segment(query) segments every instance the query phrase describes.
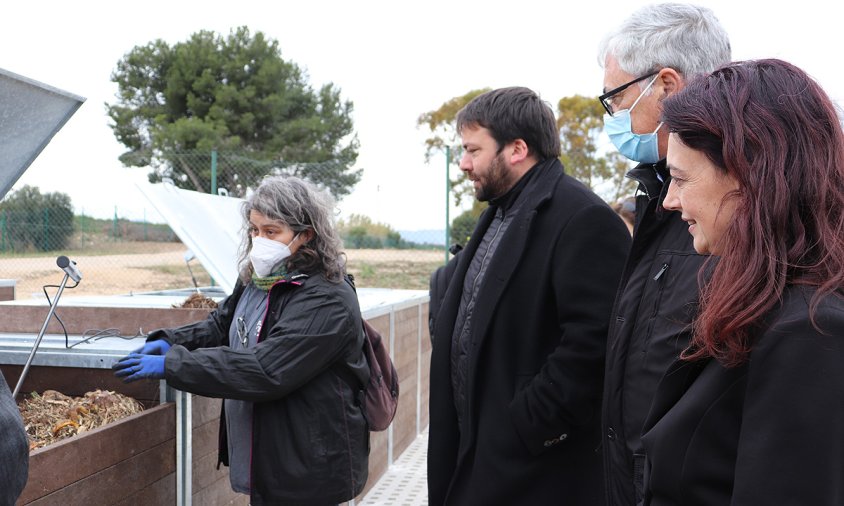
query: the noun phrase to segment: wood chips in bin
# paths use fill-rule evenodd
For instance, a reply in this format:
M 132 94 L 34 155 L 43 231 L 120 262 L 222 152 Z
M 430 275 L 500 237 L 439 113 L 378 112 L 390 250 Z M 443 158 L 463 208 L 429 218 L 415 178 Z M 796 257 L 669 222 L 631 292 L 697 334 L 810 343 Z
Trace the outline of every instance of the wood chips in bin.
M 173 304 L 172 307 L 177 308 L 217 308 L 218 304 L 214 300 L 199 293 L 194 293 L 189 296 L 180 304 Z
M 30 443 L 30 451 L 91 430 L 139 412 L 144 409 L 141 403 L 133 398 L 111 391 L 96 390 L 85 394 L 81 397 L 70 397 L 53 390 L 46 390 L 40 395 L 34 392 L 19 404 L 24 424 Z

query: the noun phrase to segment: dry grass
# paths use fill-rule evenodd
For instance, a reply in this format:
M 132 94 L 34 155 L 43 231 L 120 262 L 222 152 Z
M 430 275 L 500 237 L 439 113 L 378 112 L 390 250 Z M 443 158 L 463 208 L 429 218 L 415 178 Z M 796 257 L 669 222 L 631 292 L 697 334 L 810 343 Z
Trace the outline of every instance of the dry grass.
M 94 250 L 68 250 L 61 253 L 76 261 L 83 276 L 82 283 L 65 295 L 112 295 L 191 287 L 193 283 L 183 257 L 187 247 L 180 243 L 166 242 L 120 242 L 98 241 Z M 430 274 L 444 262 L 444 252 L 434 250 L 407 250 L 363 249 L 346 251 L 349 272 L 355 275 L 358 287 L 376 287 L 427 290 Z M 65 275 L 56 265 L 56 251 L 49 254 L 0 255 L 0 279 L 13 279 L 16 283 L 16 299 L 44 298 L 42 287 L 46 285 L 58 285 Z M 210 277 L 198 261 L 192 261 L 191 268 L 200 286 L 210 285 Z M 56 289 L 47 289 L 52 297 Z

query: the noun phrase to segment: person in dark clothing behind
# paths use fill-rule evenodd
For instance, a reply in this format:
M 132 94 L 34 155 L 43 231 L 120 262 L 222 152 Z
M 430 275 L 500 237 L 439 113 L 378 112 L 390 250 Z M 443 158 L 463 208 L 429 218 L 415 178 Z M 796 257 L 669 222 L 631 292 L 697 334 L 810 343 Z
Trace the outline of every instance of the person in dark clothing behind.
M 26 484 L 28 475 L 29 455 L 29 447 L 28 440 L 20 412 L 13 398 L 4 376 L 0 373 L 0 506 L 10 506 L 15 504 Z
M 604 118 L 606 133 L 622 155 L 640 163 L 627 174 L 639 183 L 633 242 L 610 319 L 603 404 L 603 451 L 608 506 L 629 506 L 641 503 L 644 456 L 641 440 L 642 425 L 650 407 L 657 383 L 667 368 L 690 341 L 689 325 L 694 315 L 699 289 L 696 277 L 704 259 L 694 251 L 686 226 L 677 213 L 665 210 L 661 204 L 670 179 L 665 163 L 668 131 L 660 122 L 662 101 L 682 89 L 686 81 L 695 75 L 708 73 L 730 61 L 730 45 L 726 32 L 710 10 L 692 5 L 667 3 L 647 6 L 637 11 L 603 39 L 599 52 L 599 62 L 604 68 L 604 94 L 599 97 L 607 113 Z
M 164 378 L 174 388 L 204 396 L 224 398 L 221 426 L 220 462 L 229 466 L 232 490 L 250 495 L 252 505 L 286 504 L 328 505 L 350 500 L 362 492 L 368 473 L 369 431 L 353 387 L 341 376 L 339 366 L 355 375 L 363 384 L 370 374 L 362 349 L 364 337 L 358 300 L 352 286 L 345 281 L 340 238 L 333 226 L 333 202 L 330 196 L 296 177 L 267 177 L 243 205 L 244 234 L 240 260 L 240 277 L 232 293 L 206 320 L 178 328 L 152 331 L 145 346 L 116 363 L 116 374 L 130 381 L 145 378 Z
M 478 96 L 459 112 L 456 125 L 465 149 L 459 166 L 473 183 L 476 199 L 490 202 L 464 250 L 452 259 L 454 269 L 435 319 L 431 370 L 428 463 L 429 500 L 431 505 L 552 504 L 592 505 L 601 503 L 600 400 L 608 316 L 630 241 L 625 225 L 607 204 L 580 183 L 565 174 L 559 160 L 560 142 L 554 114 L 548 104 L 528 88 L 503 88 Z
M 632 236 L 634 231 L 636 204 L 636 198 L 633 196 L 622 199 L 611 206 L 616 213 L 622 218 Z
M 646 452 L 645 505 L 790 505 L 839 506 L 844 503 L 844 229 L 844 135 L 834 104 L 820 86 L 801 70 L 779 59 L 733 63 L 707 76 L 699 76 L 664 104 L 664 121 L 670 132 L 667 160 L 672 179 L 663 205 L 680 213 L 699 253 L 719 256 L 703 286 L 692 342 L 661 380 L 642 437 Z

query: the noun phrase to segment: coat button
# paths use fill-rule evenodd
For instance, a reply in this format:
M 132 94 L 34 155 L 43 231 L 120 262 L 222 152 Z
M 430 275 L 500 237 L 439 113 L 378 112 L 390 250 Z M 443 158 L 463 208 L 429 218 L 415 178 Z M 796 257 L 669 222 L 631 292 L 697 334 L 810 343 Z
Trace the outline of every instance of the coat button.
M 567 434 L 563 432 L 559 437 L 547 440 L 542 444 L 546 447 L 550 447 L 561 442 L 567 438 Z
M 613 428 L 611 427 L 609 427 L 607 431 L 607 436 L 609 440 L 614 441 L 616 438 L 616 434 Z

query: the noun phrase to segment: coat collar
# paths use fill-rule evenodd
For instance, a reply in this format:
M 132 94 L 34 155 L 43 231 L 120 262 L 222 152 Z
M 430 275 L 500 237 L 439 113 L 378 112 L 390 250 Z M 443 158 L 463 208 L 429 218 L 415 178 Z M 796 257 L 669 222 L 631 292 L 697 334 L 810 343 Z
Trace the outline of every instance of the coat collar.
M 531 169 L 536 172 L 522 191 L 523 202 L 503 236 L 499 248 L 489 264 L 482 290 L 479 292 L 473 317 L 472 332 L 477 337 L 478 349 L 482 346 L 497 305 L 517 268 L 532 236 L 533 221 L 539 209 L 550 200 L 559 181 L 564 175 L 562 164 L 556 159 L 542 161 Z M 487 229 L 479 227 L 477 231 L 480 240 Z M 495 214 L 493 210 L 487 212 L 491 215 Z M 478 357 L 475 353 L 473 360 Z
M 562 165 L 557 159 L 542 161 L 531 169 L 537 171 L 523 190 L 523 201 L 502 239 L 498 252 L 493 258 L 489 266 L 476 302 L 476 309 L 473 315 L 472 334 L 478 341 L 476 350 L 480 350 L 500 299 L 520 262 L 529 240 L 532 236 L 533 220 L 537 213 L 552 197 L 560 180 L 565 176 Z M 465 275 L 483 237 L 495 214 L 495 208 L 488 208 L 481 216 L 475 230 L 465 248 L 459 253 L 457 266 L 448 287 L 436 322 L 434 347 L 431 368 L 441 371 L 449 371 L 451 366 L 451 343 L 456 318 L 463 290 Z M 467 383 L 467 402 L 473 402 L 474 378 L 470 377 Z M 453 409 L 453 392 L 446 390 L 451 393 L 440 406 L 447 410 Z M 472 355 L 471 369 L 476 371 L 478 352 Z M 443 388 L 450 389 L 451 381 L 444 381 Z M 459 459 L 468 448 L 461 448 Z
M 523 190 L 525 201 L 503 239 L 502 247 L 507 248 L 508 254 L 496 254 L 488 269 L 488 276 L 484 283 L 484 289 L 478 297 L 486 303 L 496 304 L 520 259 L 528 240 L 531 223 L 536 211 L 550 199 L 559 181 L 564 175 L 563 165 L 556 158 L 539 162 L 530 170 L 535 172 Z M 450 343 L 462 293 L 464 277 L 486 231 L 495 216 L 495 207 L 490 207 L 483 212 L 466 246 L 459 254 L 459 261 L 445 295 L 436 325 L 435 334 L 439 340 L 444 337 L 442 347 L 450 350 Z M 482 323 L 485 332 L 490 319 L 480 322 L 474 319 L 473 328 L 478 329 L 477 324 Z M 493 283 L 489 281 L 493 278 L 497 280 Z M 491 317 L 491 311 L 486 315 Z
M 635 180 L 639 185 L 639 190 L 647 196 L 649 200 L 662 196 L 663 191 L 667 191 L 669 176 L 665 159 L 664 158 L 653 164 L 640 164 L 627 172 L 626 177 Z

